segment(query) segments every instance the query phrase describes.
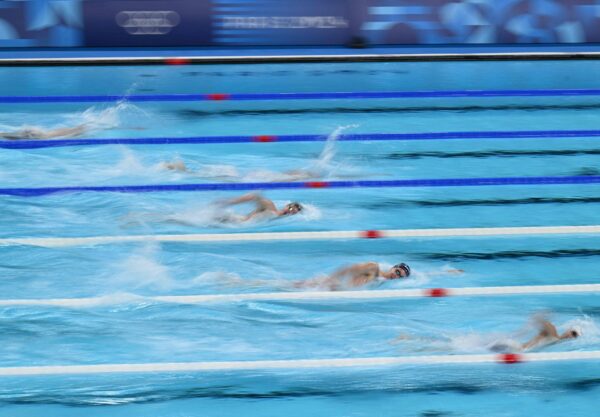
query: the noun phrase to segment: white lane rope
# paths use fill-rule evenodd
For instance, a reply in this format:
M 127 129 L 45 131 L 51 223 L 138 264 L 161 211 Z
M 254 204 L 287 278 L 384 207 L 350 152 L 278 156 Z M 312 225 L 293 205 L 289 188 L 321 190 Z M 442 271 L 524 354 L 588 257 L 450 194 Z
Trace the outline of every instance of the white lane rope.
M 340 61 L 345 62 L 354 60 L 365 61 L 388 61 L 392 60 L 403 61 L 453 60 L 460 59 L 508 59 L 513 60 L 517 58 L 529 60 L 533 58 L 542 59 L 561 59 L 594 58 L 599 57 L 600 53 L 593 51 L 571 51 L 539 52 L 531 51 L 517 52 L 480 52 L 458 53 L 394 53 L 336 54 L 276 55 L 241 55 L 237 56 L 225 55 L 208 56 L 204 55 L 176 56 L 158 56 L 154 55 L 131 57 L 63 57 L 41 58 L 0 58 L 0 63 L 7 65 L 22 63 L 42 65 L 50 63 L 79 64 L 86 63 L 90 64 L 117 63 L 124 65 L 134 63 L 149 63 L 162 64 L 171 59 L 187 61 L 191 63 L 198 62 L 218 63 L 263 62 L 285 62 L 312 61 L 335 62 Z
M 183 234 L 112 236 L 32 238 L 0 238 L 0 246 L 19 245 L 28 245 L 46 247 L 86 246 L 119 243 L 144 242 L 180 242 L 185 243 L 218 242 L 278 241 L 295 240 L 323 240 L 369 238 L 411 238 L 420 237 L 424 238 L 439 237 L 499 236 L 508 235 L 516 236 L 535 235 L 568 234 L 600 234 L 600 225 L 588 225 L 586 226 L 556 226 L 522 227 L 468 228 L 424 229 L 376 230 L 348 231 L 281 232 L 239 233 L 209 234 Z
M 439 355 L 392 357 L 324 359 L 276 360 L 246 361 L 204 362 L 162 363 L 75 365 L 15 367 L 0 367 L 0 376 L 35 376 L 69 374 L 128 373 L 171 372 L 245 371 L 252 370 L 327 368 L 376 367 L 403 365 L 473 364 L 492 363 L 545 362 L 569 361 L 578 360 L 595 360 L 600 359 L 600 351 L 578 351 L 574 352 L 558 352 L 515 354 L 482 354 L 460 355 Z
M 155 296 L 148 297 L 138 296 L 131 294 L 120 294 L 96 297 L 78 298 L 44 299 L 8 299 L 0 300 L 0 307 L 25 306 L 36 306 L 69 307 L 78 308 L 136 302 L 148 302 L 194 304 L 254 301 L 333 300 L 380 299 L 390 299 L 457 296 L 484 296 L 561 294 L 574 293 L 595 293 L 600 292 L 600 284 L 574 284 L 572 285 L 511 286 L 485 287 L 439 288 L 388 290 L 339 291 L 313 291 L 291 292 L 260 293 L 224 294 Z

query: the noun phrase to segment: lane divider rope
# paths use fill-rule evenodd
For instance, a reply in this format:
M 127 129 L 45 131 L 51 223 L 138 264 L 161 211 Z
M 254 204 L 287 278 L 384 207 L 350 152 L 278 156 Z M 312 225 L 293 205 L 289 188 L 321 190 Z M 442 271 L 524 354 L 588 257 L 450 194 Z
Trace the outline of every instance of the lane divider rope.
M 238 64 L 259 63 L 290 63 L 307 62 L 312 63 L 335 62 L 382 62 L 399 61 L 406 62 L 435 61 L 512 60 L 522 60 L 529 61 L 533 60 L 598 59 L 600 54 L 594 51 L 571 51 L 535 52 L 531 51 L 519 52 L 476 52 L 470 51 L 462 53 L 402 53 L 394 54 L 387 51 L 383 53 L 340 54 L 336 53 L 326 54 L 274 55 L 217 55 L 187 56 L 183 57 L 175 56 L 170 57 L 160 56 L 116 57 L 118 56 L 104 57 L 97 56 L 87 57 L 17 58 L 0 58 L 0 66 L 47 66 L 118 65 L 177 65 L 234 63 Z
M 327 140 L 328 135 L 309 134 L 303 135 L 263 135 L 239 136 L 212 136 L 178 137 L 135 138 L 61 139 L 39 140 L 0 140 L 0 148 L 9 149 L 29 149 L 54 147 L 116 145 L 165 145 L 188 144 L 215 144 L 293 142 L 321 142 Z M 589 137 L 600 137 L 600 130 L 540 130 L 536 131 L 479 131 L 407 133 L 381 133 L 343 134 L 338 137 L 337 141 L 407 141 L 432 140 L 484 139 L 550 138 Z
M 242 361 L 196 362 L 166 363 L 112 364 L 80 365 L 33 366 L 25 367 L 0 367 L 0 376 L 35 376 L 69 374 L 127 373 L 170 372 L 199 372 L 264 370 L 287 369 L 378 367 L 402 365 L 434 365 L 457 364 L 487 364 L 491 363 L 514 364 L 525 362 L 552 362 L 582 360 L 595 360 L 600 359 L 600 351 L 576 351 L 572 352 L 550 352 L 490 354 L 448 355 L 435 355 L 386 357 L 323 359 L 272 360 Z
M 370 300 L 416 298 L 436 298 L 454 296 L 496 296 L 560 294 L 577 293 L 595 293 L 600 292 L 600 284 L 570 284 L 566 285 L 516 286 L 484 287 L 438 288 L 391 290 L 333 291 L 309 291 L 262 293 L 179 295 L 152 296 L 146 297 L 131 294 L 119 294 L 95 297 L 44 299 L 8 299 L 0 300 L 0 307 L 31 306 L 39 306 L 73 308 L 81 308 L 137 302 L 145 303 L 149 302 L 187 304 L 222 303 L 256 301 L 300 301 L 323 300 Z
M 321 231 L 287 232 L 226 233 L 194 234 L 181 234 L 147 235 L 72 237 L 24 238 L 0 238 L 0 246 L 15 245 L 27 245 L 47 247 L 85 246 L 118 243 L 155 242 L 176 242 L 187 243 L 210 242 L 231 242 L 309 240 L 356 239 L 397 238 L 467 237 L 500 236 L 506 235 L 521 236 L 560 234 L 600 234 L 600 225 L 584 225 L 582 226 L 537 226 L 515 227 L 471 228 L 400 229 L 348 231 Z
M 57 193 L 78 192 L 112 192 L 133 193 L 179 191 L 243 191 L 289 189 L 316 188 L 370 188 L 393 187 L 397 188 L 412 187 L 503 186 L 528 185 L 600 184 L 600 176 L 568 176 L 516 177 L 453 178 L 433 179 L 377 180 L 333 181 L 238 183 L 212 183 L 178 184 L 126 185 L 104 186 L 78 186 L 56 187 L 22 188 L 0 188 L 0 195 L 7 195 L 29 197 L 34 197 Z
M 343 99 L 381 99 L 404 98 L 461 98 L 476 97 L 480 98 L 495 97 L 551 97 L 574 96 L 600 96 L 600 89 L 518 89 L 514 90 L 458 90 L 424 91 L 362 92 L 298 92 L 276 93 L 209 93 L 187 94 L 107 95 L 36 96 L 0 96 L 0 103 L 78 103 L 101 102 L 116 102 L 124 100 L 131 102 L 167 102 L 232 101 L 292 100 L 320 100 Z

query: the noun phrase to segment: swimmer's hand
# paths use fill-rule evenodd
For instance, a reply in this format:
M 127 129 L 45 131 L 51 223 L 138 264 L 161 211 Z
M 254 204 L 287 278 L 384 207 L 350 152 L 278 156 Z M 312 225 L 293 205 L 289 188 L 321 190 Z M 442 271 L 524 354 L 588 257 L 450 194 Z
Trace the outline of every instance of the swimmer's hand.
M 456 275 L 464 273 L 464 270 L 460 269 L 448 269 L 444 271 L 449 274 L 454 274 Z
M 429 276 L 437 276 L 450 274 L 453 275 L 458 275 L 464 273 L 464 270 L 460 269 L 448 268 L 446 269 L 440 270 L 426 273 Z
M 390 341 L 390 344 L 396 344 L 400 343 L 404 341 L 413 339 L 413 337 L 411 335 L 407 334 L 400 334 L 394 339 Z

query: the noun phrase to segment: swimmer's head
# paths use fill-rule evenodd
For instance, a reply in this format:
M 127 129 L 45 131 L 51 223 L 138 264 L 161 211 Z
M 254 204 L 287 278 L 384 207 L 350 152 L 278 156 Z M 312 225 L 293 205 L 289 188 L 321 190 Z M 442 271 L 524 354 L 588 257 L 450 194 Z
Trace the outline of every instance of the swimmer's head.
M 391 279 L 394 279 L 405 278 L 409 277 L 411 273 L 411 269 L 408 265 L 404 263 L 400 263 L 392 267 L 390 271 L 391 273 Z
M 303 209 L 302 205 L 296 202 L 293 202 L 288 204 L 284 207 L 282 211 L 282 215 L 294 215 L 300 213 Z
M 182 160 L 175 160 L 168 162 L 164 162 L 162 166 L 167 170 L 184 172 L 188 170 L 185 164 Z
M 580 332 L 575 329 L 568 329 L 561 337 L 561 339 L 567 339 L 576 338 L 580 336 Z

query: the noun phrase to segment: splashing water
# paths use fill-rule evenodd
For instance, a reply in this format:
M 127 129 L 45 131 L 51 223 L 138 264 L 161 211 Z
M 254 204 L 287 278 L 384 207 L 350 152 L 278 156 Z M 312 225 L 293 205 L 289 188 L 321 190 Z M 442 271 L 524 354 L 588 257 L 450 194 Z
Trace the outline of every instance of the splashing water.
M 214 164 L 212 165 L 204 165 L 198 170 L 193 172 L 193 175 L 206 178 L 220 179 L 225 181 L 230 180 L 240 180 L 240 174 L 236 167 L 232 165 L 220 164 Z
M 332 170 L 330 164 L 336 154 L 335 146 L 338 139 L 344 131 L 352 128 L 356 128 L 360 125 L 354 124 L 339 126 L 328 136 L 324 147 L 316 161 L 315 161 L 307 167 L 307 171 L 313 171 L 326 174 Z
M 209 272 L 205 272 L 189 281 L 188 287 L 205 287 L 214 291 L 214 287 L 220 290 L 234 291 L 239 290 L 247 290 L 272 286 L 273 282 L 269 280 L 251 279 L 246 279 L 235 273 L 220 271 L 213 271 Z
M 122 118 L 129 113 L 133 113 L 137 118 L 141 115 L 145 117 L 149 117 L 148 113 L 140 108 L 130 103 L 125 100 L 121 100 L 114 105 L 105 109 L 98 109 L 94 107 L 89 108 L 82 112 L 71 116 L 70 118 L 70 122 L 77 125 L 82 124 L 93 130 L 101 130 L 117 128 L 122 125 Z
M 192 226 L 197 227 L 206 226 L 235 227 L 240 225 L 243 217 L 230 210 L 224 210 L 222 206 L 218 204 L 211 204 L 207 205 L 190 207 L 183 211 L 170 214 L 163 217 L 161 221 L 174 223 L 186 226 Z
M 580 337 L 579 337 L 572 342 L 578 345 L 596 344 L 600 343 L 600 328 L 596 322 L 592 318 L 588 316 L 584 316 L 567 321 L 561 328 L 568 329 L 570 328 L 574 329 L 579 333 Z
M 336 154 L 335 144 L 342 132 L 348 129 L 358 127 L 355 123 L 351 125 L 339 126 L 329 135 L 321 152 L 318 158 L 302 168 L 281 172 L 264 169 L 255 170 L 245 173 L 240 173 L 235 166 L 229 165 L 204 165 L 200 169 L 193 172 L 193 175 L 206 178 L 210 178 L 215 180 L 237 182 L 277 182 L 300 181 L 322 178 L 333 175 L 334 171 L 338 170 L 342 166 L 339 164 L 333 165 L 332 161 Z
M 150 288 L 163 291 L 172 289 L 176 284 L 167 267 L 161 264 L 157 259 L 158 255 L 159 247 L 153 244 L 149 244 L 132 254 L 117 265 L 119 271 L 115 277 L 116 281 L 122 286 L 124 291 L 133 289 Z
M 306 203 L 302 203 L 303 210 L 293 217 L 305 221 L 309 221 L 318 220 L 322 218 L 322 213 L 320 209 L 316 206 L 311 204 Z M 287 201 L 284 205 L 292 202 L 291 201 Z
M 149 170 L 149 168 L 143 165 L 142 161 L 138 158 L 136 154 L 129 149 L 125 147 L 121 147 L 120 150 L 122 153 L 122 158 L 118 161 L 116 165 L 110 168 L 105 174 L 114 177 L 129 174 L 138 174 L 147 173 Z

